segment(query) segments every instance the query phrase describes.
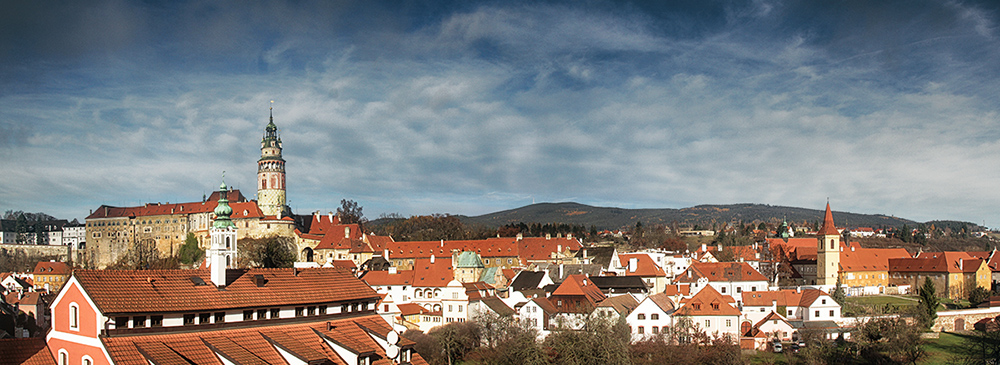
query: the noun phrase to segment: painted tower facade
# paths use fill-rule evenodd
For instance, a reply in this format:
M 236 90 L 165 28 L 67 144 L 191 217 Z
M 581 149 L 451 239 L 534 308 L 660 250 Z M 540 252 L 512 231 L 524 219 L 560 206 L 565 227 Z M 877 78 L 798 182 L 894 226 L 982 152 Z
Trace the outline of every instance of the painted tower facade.
M 266 216 L 286 215 L 288 211 L 286 203 L 285 168 L 285 161 L 282 157 L 282 144 L 273 120 L 273 107 L 269 123 L 265 128 L 261 144 L 261 157 L 258 162 L 258 174 L 257 203 L 262 212 Z
M 822 227 L 817 234 L 817 239 L 818 243 L 817 250 L 817 284 L 825 286 L 834 286 L 837 281 L 839 273 L 840 251 L 840 235 L 835 226 L 832 215 L 829 203 L 828 202 Z
M 231 219 L 232 209 L 228 204 L 228 189 L 224 182 L 220 187 L 220 196 L 217 207 L 213 210 L 216 217 L 210 230 L 210 247 L 206 253 L 206 263 L 209 268 L 212 282 L 217 286 L 221 287 L 226 285 L 226 269 L 237 267 L 237 230 Z

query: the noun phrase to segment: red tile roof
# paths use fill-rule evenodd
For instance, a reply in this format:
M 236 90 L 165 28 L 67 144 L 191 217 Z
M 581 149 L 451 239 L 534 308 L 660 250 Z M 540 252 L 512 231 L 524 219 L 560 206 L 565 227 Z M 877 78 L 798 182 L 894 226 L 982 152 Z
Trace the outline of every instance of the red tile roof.
M 318 303 L 377 298 L 377 294 L 367 285 L 353 276 L 348 270 L 337 268 L 318 268 L 314 269 L 244 269 L 227 271 L 228 284 L 224 291 L 211 284 L 209 270 L 76 270 L 73 274 L 103 313 L 172 312 L 243 308 L 251 304 L 255 306 L 286 306 L 308 303 Z M 262 275 L 265 281 L 264 287 L 256 287 L 254 275 Z M 197 285 L 191 280 L 194 276 L 209 285 Z
M 690 294 L 690 284 L 670 284 L 665 287 L 664 293 L 671 296 L 678 295 L 686 296 Z
M 61 262 L 42 261 L 37 263 L 34 269 L 33 274 L 38 275 L 68 275 L 71 273 L 72 269 L 67 263 Z
M 211 212 L 217 206 L 217 202 L 219 198 L 219 192 L 216 191 L 204 202 L 175 203 L 173 204 L 149 203 L 142 206 L 126 207 L 118 207 L 102 205 L 85 218 L 88 220 L 93 219 L 127 217 L 132 217 L 177 214 L 187 214 Z M 242 213 L 243 209 L 260 212 L 257 208 L 251 209 L 241 204 L 252 203 L 255 208 L 257 203 L 247 200 L 242 195 L 238 189 L 230 191 L 228 195 L 229 200 L 234 212 L 233 218 L 237 217 L 237 212 Z M 238 211 L 236 207 L 237 203 L 241 207 Z
M 705 277 L 711 282 L 761 281 L 768 281 L 765 277 L 747 263 L 743 262 L 721 262 L 715 263 L 693 262 L 688 269 L 674 280 L 677 283 L 694 283 L 700 278 Z
M 799 291 L 792 289 L 784 289 L 775 291 L 745 291 L 742 295 L 743 304 L 746 306 L 771 306 L 773 301 L 777 301 L 777 306 L 795 306 L 808 307 L 817 299 L 821 296 L 830 296 L 825 291 L 814 289 L 803 289 Z
M 0 356 L 0 365 L 15 365 L 19 364 L 30 365 L 55 365 L 56 363 L 43 337 L 36 337 L 32 338 L 14 338 L 0 339 L 0 352 L 2 352 L 2 356 Z
M 937 272 L 960 273 L 964 272 L 968 273 L 977 271 L 984 260 L 974 258 L 965 252 L 925 252 L 920 254 L 917 258 L 910 258 L 890 259 L 889 263 L 890 271 L 907 272 Z
M 275 347 L 290 353 L 304 362 L 342 364 L 343 360 L 327 341 L 333 342 L 357 354 L 374 354 L 381 357 L 375 364 L 388 363 L 385 351 L 379 343 L 392 328 L 377 314 L 336 320 L 224 330 L 153 335 L 110 337 L 101 338 L 115 364 L 131 365 L 164 364 L 220 364 L 215 352 L 234 362 L 248 364 L 282 364 L 286 362 Z M 415 355 L 411 361 L 415 364 L 426 364 L 422 357 Z M 415 345 L 412 341 L 401 338 L 400 345 L 405 347 Z

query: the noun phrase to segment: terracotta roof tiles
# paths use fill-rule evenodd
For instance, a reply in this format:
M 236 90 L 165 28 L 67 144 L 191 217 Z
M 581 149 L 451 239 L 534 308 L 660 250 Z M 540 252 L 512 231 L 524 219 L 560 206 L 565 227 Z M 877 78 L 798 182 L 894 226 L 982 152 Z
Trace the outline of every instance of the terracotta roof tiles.
M 0 339 L 0 348 L 3 354 L 0 358 L 0 365 L 13 365 L 17 364 L 34 365 L 55 365 L 56 362 L 47 346 L 44 338 L 40 337 L 34 337 L 32 338 L 14 338 Z
M 228 284 L 223 291 L 211 284 L 209 270 L 77 270 L 73 274 L 103 313 L 174 312 L 242 308 L 251 303 L 255 306 L 286 306 L 304 303 L 315 303 L 373 298 L 378 296 L 370 287 L 354 277 L 348 270 L 336 268 L 320 268 L 316 269 L 244 269 L 227 271 Z M 254 275 L 261 275 L 265 281 L 264 287 L 256 287 Z M 192 278 L 198 278 L 209 285 L 196 285 Z

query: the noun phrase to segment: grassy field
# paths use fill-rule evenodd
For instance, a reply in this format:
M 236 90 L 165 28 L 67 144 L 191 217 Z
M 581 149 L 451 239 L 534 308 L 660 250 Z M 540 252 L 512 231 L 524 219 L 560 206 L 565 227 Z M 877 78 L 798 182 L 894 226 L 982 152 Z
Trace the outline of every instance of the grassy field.
M 928 355 L 922 360 L 917 363 L 921 365 L 927 365 L 952 364 L 960 344 L 964 339 L 965 335 L 941 332 L 939 339 L 928 339 L 924 340 L 924 349 Z M 779 354 L 764 352 L 759 352 L 754 355 L 748 357 L 750 364 L 788 364 L 794 355 L 790 354 Z
M 953 357 L 957 355 L 955 352 L 958 348 L 960 343 L 964 340 L 965 336 L 957 334 L 941 332 L 939 339 L 926 339 L 924 349 L 928 355 L 920 364 L 932 365 L 941 364 L 951 364 Z

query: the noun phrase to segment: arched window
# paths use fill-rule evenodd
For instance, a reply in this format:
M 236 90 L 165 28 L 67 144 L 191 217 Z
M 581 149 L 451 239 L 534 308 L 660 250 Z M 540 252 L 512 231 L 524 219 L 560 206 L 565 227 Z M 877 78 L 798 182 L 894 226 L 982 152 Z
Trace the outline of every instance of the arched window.
M 227 255 L 226 258 L 226 266 L 227 268 L 231 267 L 231 256 Z
M 59 350 L 58 351 L 58 364 L 61 365 L 67 365 L 69 364 L 68 357 L 68 353 L 65 349 L 61 349 Z
M 70 329 L 78 331 L 79 329 L 79 307 L 77 303 L 71 302 L 69 306 L 69 319 Z
M 261 180 L 261 188 L 263 189 L 267 189 L 267 182 L 266 178 Z
M 225 240 L 226 249 L 230 249 L 231 247 L 231 237 L 227 236 L 226 235 Z
M 84 365 L 93 365 L 93 360 L 89 356 L 85 355 L 82 357 L 81 364 Z

